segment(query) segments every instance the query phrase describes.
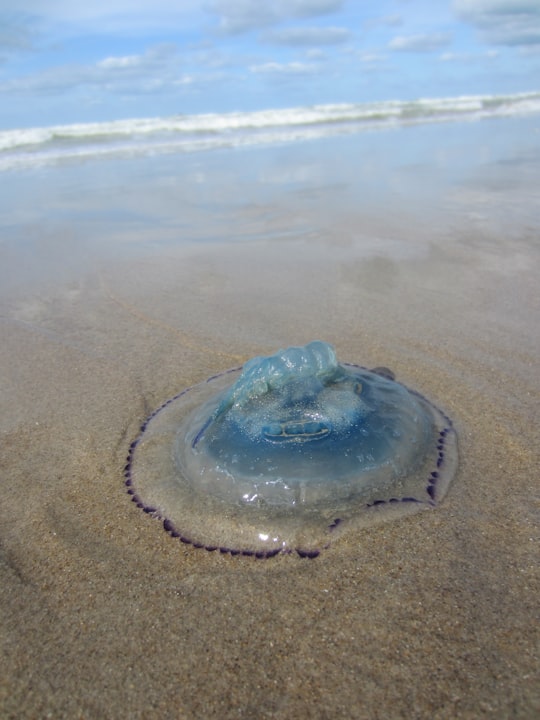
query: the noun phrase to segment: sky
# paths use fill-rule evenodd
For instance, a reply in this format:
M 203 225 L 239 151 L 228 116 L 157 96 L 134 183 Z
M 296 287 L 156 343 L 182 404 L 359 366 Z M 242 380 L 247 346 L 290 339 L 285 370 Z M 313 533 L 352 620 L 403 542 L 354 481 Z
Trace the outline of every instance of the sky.
M 480 94 L 506 94 L 540 89 L 540 0 L 91 0 L 0 0 L 0 129 L 198 113 L 217 113 L 324 104 Z

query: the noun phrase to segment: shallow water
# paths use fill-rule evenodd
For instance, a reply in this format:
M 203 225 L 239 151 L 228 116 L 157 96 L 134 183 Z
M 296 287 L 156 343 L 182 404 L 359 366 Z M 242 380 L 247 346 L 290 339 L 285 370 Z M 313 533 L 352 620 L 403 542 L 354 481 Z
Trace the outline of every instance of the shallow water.
M 538 588 L 533 541 L 536 523 L 538 423 L 540 162 L 538 117 L 400 129 L 277 147 L 63 165 L 1 174 L 0 309 L 1 444 L 0 601 L 2 609 L 0 705 L 5 716 L 161 717 L 182 714 L 188 717 L 532 717 L 536 711 L 537 632 L 533 617 Z M 398 380 L 427 396 L 454 418 L 460 439 L 460 468 L 446 498 L 436 510 L 346 535 L 316 560 L 285 556 L 262 562 L 185 547 L 129 501 L 121 477 L 128 448 L 147 414 L 181 390 L 252 357 L 315 338 L 334 343 L 342 361 L 392 368 Z

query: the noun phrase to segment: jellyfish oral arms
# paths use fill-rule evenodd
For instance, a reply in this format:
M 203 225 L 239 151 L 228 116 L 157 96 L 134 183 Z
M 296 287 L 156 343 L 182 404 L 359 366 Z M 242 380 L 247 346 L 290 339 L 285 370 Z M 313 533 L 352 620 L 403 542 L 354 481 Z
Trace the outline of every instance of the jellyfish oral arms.
M 253 358 L 241 368 L 224 372 L 168 400 L 143 423 L 140 436 L 131 444 L 125 472 L 128 492 L 143 510 L 161 519 L 166 530 L 186 543 L 211 550 L 264 557 L 293 552 L 305 557 L 315 557 L 341 532 L 435 506 L 442 498 L 457 467 L 457 438 L 450 419 L 421 395 L 396 382 L 391 371 L 383 367 L 371 371 L 356 365 L 339 363 L 332 346 L 316 340 L 303 347 L 292 347 L 270 356 Z

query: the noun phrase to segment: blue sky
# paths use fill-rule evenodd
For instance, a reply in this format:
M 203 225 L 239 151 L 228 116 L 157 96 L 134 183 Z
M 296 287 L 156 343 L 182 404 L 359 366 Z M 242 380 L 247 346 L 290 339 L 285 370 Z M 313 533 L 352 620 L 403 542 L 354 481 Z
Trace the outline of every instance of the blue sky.
M 9 128 L 205 112 L 222 112 L 317 104 L 478 94 L 506 94 L 540 88 L 540 0 L 92 0 L 0 0 L 0 128 Z

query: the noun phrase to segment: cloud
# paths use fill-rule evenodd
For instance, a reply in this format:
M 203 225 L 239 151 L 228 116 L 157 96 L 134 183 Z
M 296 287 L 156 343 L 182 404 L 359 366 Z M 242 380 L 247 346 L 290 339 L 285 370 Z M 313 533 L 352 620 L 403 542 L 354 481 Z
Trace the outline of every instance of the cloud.
M 293 8 L 294 12 L 297 16 L 309 17 L 334 12 L 340 9 L 343 5 L 343 0 L 289 0 L 286 4 Z
M 276 6 L 265 2 L 253 2 L 250 0 L 217 0 L 213 3 L 212 8 L 220 17 L 219 28 L 225 34 L 238 34 L 255 28 L 259 28 L 268 26 L 278 22 L 279 18 Z
M 371 30 L 378 27 L 395 27 L 399 26 L 403 24 L 403 20 L 402 15 L 395 14 L 391 15 L 382 16 L 377 18 L 371 18 L 365 21 L 364 25 L 367 30 Z
M 34 23 L 31 19 L 20 14 L 10 13 L 4 13 L 0 11 L 0 52 L 2 55 L 20 51 L 27 51 L 32 50 L 35 44 L 35 33 Z
M 9 92 L 52 95 L 76 89 L 86 88 L 113 94 L 133 94 L 162 92 L 195 82 L 193 78 L 180 71 L 180 63 L 176 47 L 168 42 L 150 48 L 140 55 L 116 56 L 109 56 L 94 64 L 82 65 L 67 65 L 51 68 L 32 75 L 15 78 L 2 84 L 0 90 Z
M 163 31 L 175 26 L 184 27 L 200 18 L 201 0 L 118 0 L 107 0 L 107 2 L 80 2 L 66 0 L 18 0 L 11 4 L 8 20 L 26 25 L 31 23 L 32 33 L 39 37 L 46 35 L 50 39 L 59 31 L 63 37 L 94 33 L 101 35 L 113 34 L 122 35 L 137 35 L 146 34 L 150 31 Z M 7 27 L 5 20 L 7 14 L 0 9 L 0 29 Z M 8 0 L 0 0 L 0 5 L 8 5 Z
M 320 48 L 308 48 L 305 52 L 306 57 L 311 60 L 327 60 L 327 53 Z
M 290 18 L 304 18 L 327 14 L 337 11 L 342 7 L 344 0 L 274 0 L 270 1 L 260 0 L 213 0 L 210 9 L 219 16 L 219 28 L 225 34 L 237 34 L 251 30 L 269 27 Z
M 362 63 L 371 64 L 382 62 L 383 58 L 380 54 L 360 51 L 356 54 L 358 58 Z
M 453 6 L 454 10 L 460 19 L 473 25 L 479 30 L 484 41 L 488 43 L 502 45 L 532 45 L 540 43 L 540 3 L 536 0 L 454 0 Z
M 102 60 L 97 63 L 98 67 L 109 69 L 128 68 L 141 66 L 140 65 L 144 56 L 138 55 L 130 55 L 132 56 L 114 57 L 109 57 Z
M 335 27 L 296 27 L 292 28 L 286 28 L 269 32 L 265 34 L 264 39 L 268 42 L 283 45 L 304 45 L 313 46 L 339 44 L 345 42 L 350 39 L 351 35 L 350 31 L 345 28 Z
M 308 74 L 315 72 L 317 70 L 317 66 L 313 64 L 298 62 L 282 63 L 268 62 L 263 64 L 253 65 L 249 68 L 252 73 L 259 74 L 277 74 L 281 75 L 285 74 L 289 75 Z
M 161 43 L 147 49 L 144 53 L 135 55 L 121 56 L 109 56 L 99 61 L 94 65 L 95 69 L 109 71 L 110 76 L 116 75 L 117 77 L 129 74 L 134 71 L 138 74 L 143 73 L 165 73 L 173 68 L 178 66 L 179 63 L 176 44 L 171 43 Z
M 481 62 L 485 60 L 493 60 L 499 56 L 499 52 L 492 49 L 480 54 L 476 53 L 460 52 L 456 53 L 452 52 L 447 52 L 440 55 L 439 60 L 443 62 L 469 63 L 474 62 Z
M 392 14 L 394 15 L 389 15 L 381 17 L 377 20 L 379 24 L 389 26 L 389 27 L 401 25 L 403 24 L 403 19 L 401 15 L 397 14 Z
M 12 24 L 11 26 L 6 22 L 1 21 L 2 25 L 0 28 L 0 48 L 5 49 L 27 49 L 30 44 L 30 34 L 26 28 Z
M 201 4 L 200 0 L 154 0 L 107 0 L 107 2 L 74 2 L 72 0 L 17 0 L 17 3 L 11 3 L 11 15 L 25 15 L 29 17 L 41 17 L 63 22 L 85 23 L 94 21 L 105 22 L 109 19 L 122 17 L 126 22 L 131 17 L 156 15 L 157 16 L 184 15 L 189 12 L 198 11 Z M 16 6 L 16 10 L 12 9 Z
M 422 34 L 402 36 L 397 36 L 390 41 L 388 47 L 392 50 L 411 52 L 432 52 L 450 44 L 452 37 L 450 33 L 432 33 L 428 34 Z

